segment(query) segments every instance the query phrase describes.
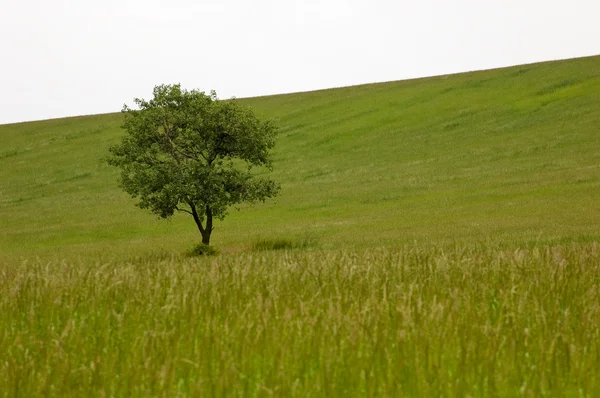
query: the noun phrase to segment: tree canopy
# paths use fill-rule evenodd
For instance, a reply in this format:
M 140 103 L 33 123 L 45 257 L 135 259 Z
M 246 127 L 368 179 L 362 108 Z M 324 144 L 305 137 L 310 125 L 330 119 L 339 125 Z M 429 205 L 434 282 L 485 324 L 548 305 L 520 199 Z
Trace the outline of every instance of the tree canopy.
M 254 203 L 275 196 L 279 190 L 279 185 L 270 179 L 257 176 L 250 172 L 253 166 L 262 166 L 272 170 L 272 163 L 269 154 L 275 143 L 277 129 L 272 122 L 259 120 L 249 108 L 241 105 L 235 100 L 219 100 L 214 91 L 209 94 L 196 90 L 186 91 L 178 84 L 155 86 L 152 100 L 133 99 L 139 109 L 134 110 L 125 105 L 123 111 L 125 115 L 123 129 L 127 132 L 119 144 L 110 147 L 108 163 L 121 169 L 120 186 L 133 197 L 139 198 L 138 207 L 149 210 L 163 218 L 168 218 L 178 211 L 191 214 L 202 236 L 202 242 L 208 246 L 213 228 L 213 219 L 224 219 L 230 206 L 244 202 Z

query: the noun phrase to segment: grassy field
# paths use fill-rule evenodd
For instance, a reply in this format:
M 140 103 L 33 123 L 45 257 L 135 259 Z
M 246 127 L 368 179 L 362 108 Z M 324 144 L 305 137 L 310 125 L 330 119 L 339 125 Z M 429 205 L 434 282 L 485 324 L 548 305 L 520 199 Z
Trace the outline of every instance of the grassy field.
M 182 215 L 165 222 L 133 206 L 134 201 L 117 188 L 117 171 L 102 163 L 108 147 L 121 137 L 121 114 L 98 115 L 0 126 L 0 396 L 545 396 L 600 396 L 600 56 L 464 74 L 241 100 L 282 127 L 275 155 L 273 178 L 282 183 L 282 193 L 275 201 L 253 207 L 243 206 L 217 225 L 212 240 L 222 254 L 211 258 L 187 258 L 184 253 L 201 239 L 192 220 Z
M 242 251 L 257 240 L 281 237 L 297 240 L 309 235 L 326 248 L 392 246 L 401 243 L 475 242 L 488 239 L 505 243 L 582 241 L 598 239 L 600 220 L 600 134 L 600 56 L 580 59 L 449 76 L 244 100 L 262 116 L 272 118 L 282 127 L 275 153 L 274 178 L 282 182 L 281 196 L 268 204 L 235 211 L 222 223 L 217 224 L 212 243 L 226 250 Z M 0 126 L 0 252 L 27 255 L 70 251 L 74 253 L 143 253 L 154 248 L 183 252 L 200 237 L 190 216 L 181 215 L 166 223 L 134 207 L 133 200 L 117 188 L 117 172 L 101 162 L 109 146 L 122 136 L 120 113 Z
M 174 257 L 105 263 L 88 259 L 78 262 L 30 262 L 0 270 L 0 353 L 0 396 L 100 396 L 146 397 L 207 396 L 433 396 L 461 397 L 466 396 L 600 396 L 600 243 L 556 248 L 504 251 L 489 247 L 442 249 L 412 247 L 318 252 L 302 251 L 248 253 L 196 260 Z

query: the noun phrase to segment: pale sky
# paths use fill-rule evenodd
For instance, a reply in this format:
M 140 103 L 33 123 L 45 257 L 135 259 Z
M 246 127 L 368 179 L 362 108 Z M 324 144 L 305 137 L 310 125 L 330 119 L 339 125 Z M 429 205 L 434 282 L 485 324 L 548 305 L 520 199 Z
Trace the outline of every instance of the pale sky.
M 370 0 L 228 0 L 214 1 L 192 0 L 0 0 L 0 124 L 23 121 L 120 111 L 123 103 L 131 104 L 134 97 L 150 98 L 154 85 L 179 82 L 187 89 L 216 90 L 220 98 L 258 96 L 429 76 L 542 61 L 600 54 L 600 0 L 416 0 L 412 1 Z

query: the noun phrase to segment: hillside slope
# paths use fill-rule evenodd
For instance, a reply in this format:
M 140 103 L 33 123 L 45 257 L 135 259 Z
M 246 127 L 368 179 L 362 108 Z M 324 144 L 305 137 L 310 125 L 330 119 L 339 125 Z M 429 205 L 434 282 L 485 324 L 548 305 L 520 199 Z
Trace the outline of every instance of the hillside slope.
M 281 196 L 269 203 L 232 211 L 228 218 L 215 226 L 214 244 L 230 250 L 242 249 L 258 239 L 312 237 L 323 247 L 395 245 L 413 241 L 434 243 L 494 241 L 509 244 L 548 241 L 592 240 L 600 238 L 600 56 L 446 76 L 241 100 L 255 109 L 259 116 L 273 118 L 282 129 L 276 149 L 274 177 L 282 183 Z M 192 221 L 182 214 L 167 223 L 133 206 L 134 201 L 116 187 L 117 171 L 101 162 L 109 146 L 120 138 L 121 114 L 107 114 L 0 126 L 0 253 L 70 253 L 143 252 L 158 250 L 181 251 L 200 238 Z

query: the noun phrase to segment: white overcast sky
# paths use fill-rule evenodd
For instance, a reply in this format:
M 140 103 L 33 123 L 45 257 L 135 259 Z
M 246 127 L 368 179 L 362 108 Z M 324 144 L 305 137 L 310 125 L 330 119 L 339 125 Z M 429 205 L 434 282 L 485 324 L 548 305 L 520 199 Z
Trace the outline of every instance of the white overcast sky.
M 134 97 L 149 98 L 155 84 L 180 82 L 185 88 L 215 89 L 221 98 L 244 97 L 301 91 L 443 74 L 549 60 L 600 54 L 600 0 L 594 0 L 297 0 L 216 0 L 0 0 L 0 124 L 13 122 L 119 111 L 125 102 L 131 104 Z

